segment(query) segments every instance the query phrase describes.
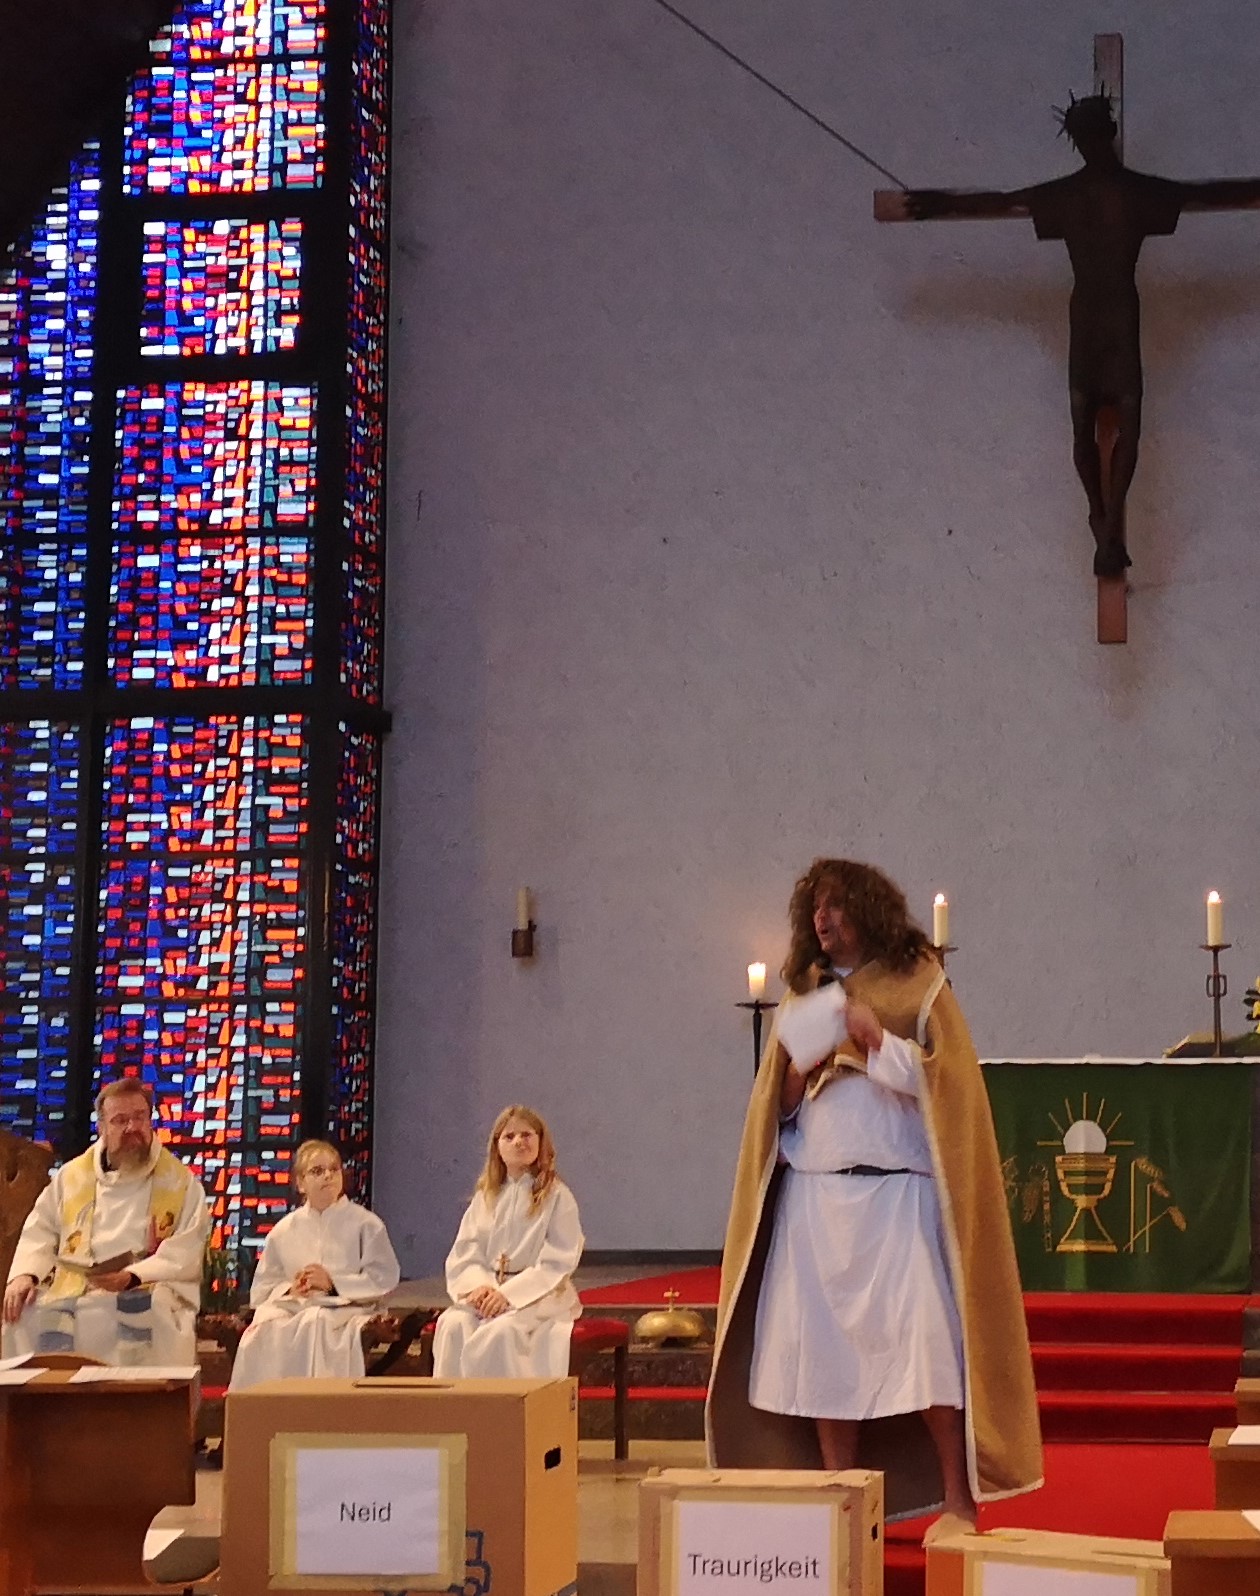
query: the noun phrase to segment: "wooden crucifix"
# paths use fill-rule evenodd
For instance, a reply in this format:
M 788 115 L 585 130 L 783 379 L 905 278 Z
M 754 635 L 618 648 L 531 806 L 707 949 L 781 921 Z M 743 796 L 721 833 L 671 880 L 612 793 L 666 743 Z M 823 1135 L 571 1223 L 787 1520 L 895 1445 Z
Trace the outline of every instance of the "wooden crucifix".
M 876 191 L 875 216 L 878 221 L 972 218 L 1031 218 L 1038 238 L 1064 240 L 1075 276 L 1069 307 L 1069 377 L 1074 463 L 1088 499 L 1090 527 L 1095 541 L 1094 571 L 1099 580 L 1099 642 L 1126 641 L 1126 570 L 1130 564 L 1125 535 L 1125 500 L 1137 462 L 1141 420 L 1142 382 L 1139 299 L 1135 275 L 1138 256 L 1147 236 L 1173 234 L 1182 211 L 1260 208 L 1260 178 L 1181 182 L 1137 172 L 1123 164 L 1118 113 L 1122 108 L 1122 39 L 1115 33 L 1095 37 L 1094 93 L 1061 112 L 1063 128 L 1084 164 L 1068 176 L 1013 191 L 933 190 Z

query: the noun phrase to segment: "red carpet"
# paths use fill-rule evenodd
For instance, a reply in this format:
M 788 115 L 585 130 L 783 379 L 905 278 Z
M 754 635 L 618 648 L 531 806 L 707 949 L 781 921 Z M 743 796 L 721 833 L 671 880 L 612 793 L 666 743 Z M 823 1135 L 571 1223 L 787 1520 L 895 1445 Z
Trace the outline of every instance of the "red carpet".
M 582 1303 L 592 1306 L 625 1306 L 646 1308 L 664 1304 L 666 1290 L 678 1290 L 680 1306 L 715 1307 L 718 1301 L 720 1270 L 716 1265 L 697 1268 L 644 1277 L 616 1285 L 588 1289 L 580 1293 Z

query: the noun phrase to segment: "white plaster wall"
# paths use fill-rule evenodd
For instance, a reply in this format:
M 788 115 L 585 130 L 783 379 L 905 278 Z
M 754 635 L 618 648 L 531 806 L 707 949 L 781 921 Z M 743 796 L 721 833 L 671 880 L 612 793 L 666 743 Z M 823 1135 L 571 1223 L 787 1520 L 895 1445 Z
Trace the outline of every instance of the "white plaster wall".
M 1021 222 L 876 227 L 870 216 L 875 173 L 645 0 L 398 0 L 389 559 L 389 681 L 376 1197 L 413 1272 L 442 1258 L 498 1107 L 523 1098 L 549 1115 L 594 1248 L 717 1246 L 751 1069 L 743 966 L 783 958 L 785 905 L 795 875 L 823 851 L 880 862 L 924 915 L 938 886 L 953 899 L 954 978 L 982 1054 L 1128 1054 L 1162 1047 L 1205 1022 L 1202 896 L 1209 885 L 1226 894 L 1231 1026 L 1260 955 L 1260 852 L 1256 845 L 1260 214 L 1190 217 L 1142 258 L 1147 386 L 1144 449 L 1129 506 L 1135 572 L 1127 648 L 1098 647 L 1084 499 L 1071 467 L 1066 395 L 1066 254 Z M 1183 178 L 1260 172 L 1260 28 L 1237 0 L 996 7 L 903 0 L 686 0 L 692 15 L 910 183 L 1009 187 L 1071 169 L 1049 107 L 1091 87 L 1092 33 L 1120 28 L 1127 40 L 1127 156 L 1133 165 Z M 518 884 L 535 889 L 541 954 L 531 968 L 509 959 Z

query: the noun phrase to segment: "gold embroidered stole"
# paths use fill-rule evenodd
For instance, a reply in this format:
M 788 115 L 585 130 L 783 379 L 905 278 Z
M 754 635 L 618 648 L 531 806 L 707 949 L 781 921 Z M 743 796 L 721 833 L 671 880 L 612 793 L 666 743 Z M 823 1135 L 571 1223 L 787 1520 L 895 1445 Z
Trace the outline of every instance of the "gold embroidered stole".
M 92 1264 L 92 1232 L 97 1196 L 96 1146 L 91 1147 L 65 1165 L 61 1172 L 62 1194 L 60 1222 L 60 1254 L 83 1265 L 81 1269 L 58 1264 L 45 1298 L 72 1298 L 84 1293 L 88 1284 L 86 1269 Z M 192 1175 L 165 1147 L 160 1147 L 150 1173 L 149 1215 L 150 1225 L 149 1252 L 174 1232 Z

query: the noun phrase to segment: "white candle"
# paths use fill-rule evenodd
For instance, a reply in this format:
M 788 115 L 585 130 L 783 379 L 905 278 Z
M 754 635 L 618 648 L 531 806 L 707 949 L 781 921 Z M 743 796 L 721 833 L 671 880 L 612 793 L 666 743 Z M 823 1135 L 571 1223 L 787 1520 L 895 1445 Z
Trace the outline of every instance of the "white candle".
M 1224 945 L 1223 924 L 1223 903 L 1219 893 L 1214 890 L 1208 893 L 1206 902 L 1207 942 L 1209 946 L 1220 946 Z
M 949 905 L 945 894 L 937 892 L 933 904 L 933 943 L 939 948 L 947 945 L 949 937 Z
M 528 889 L 523 887 L 518 889 L 516 897 L 516 928 L 520 930 L 527 930 L 530 922 L 530 906 Z
M 766 981 L 766 966 L 764 962 L 755 962 L 749 964 L 747 968 L 748 990 L 750 1000 L 759 1000 L 764 996 Z

